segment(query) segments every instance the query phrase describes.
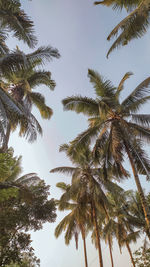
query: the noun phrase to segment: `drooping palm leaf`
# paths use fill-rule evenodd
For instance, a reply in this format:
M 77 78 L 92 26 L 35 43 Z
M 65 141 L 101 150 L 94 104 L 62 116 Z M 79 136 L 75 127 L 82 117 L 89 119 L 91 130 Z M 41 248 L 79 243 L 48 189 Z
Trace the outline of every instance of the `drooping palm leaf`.
M 28 81 L 30 85 L 31 88 L 35 88 L 35 87 L 40 85 L 43 84 L 47 86 L 52 90 L 54 89 L 56 84 L 54 80 L 51 79 L 51 73 L 47 71 L 48 72 L 44 71 L 35 71 L 37 72 L 33 73 L 33 75 L 29 77 Z
M 53 113 L 52 109 L 45 104 L 45 99 L 40 93 L 36 93 L 32 92 L 33 93 L 28 93 L 29 101 L 31 101 L 31 103 L 35 105 L 38 109 L 39 110 L 42 117 L 42 118 L 46 119 L 50 119 Z
M 150 1 L 144 0 L 142 1 L 140 1 L 138 6 L 137 6 L 135 10 L 134 10 L 124 19 L 115 27 L 109 35 L 107 39 L 109 40 L 116 35 L 117 35 L 118 31 L 121 30 L 121 34 L 119 36 L 108 51 L 107 56 L 116 48 L 123 45 L 127 45 L 129 41 L 130 41 L 133 39 L 142 37 L 147 31 L 147 30 L 149 26 L 150 6 Z

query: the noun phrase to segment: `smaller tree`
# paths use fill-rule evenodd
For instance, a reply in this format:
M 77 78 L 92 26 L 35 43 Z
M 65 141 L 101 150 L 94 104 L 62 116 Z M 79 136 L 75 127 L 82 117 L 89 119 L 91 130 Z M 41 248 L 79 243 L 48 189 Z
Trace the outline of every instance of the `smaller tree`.
M 43 223 L 50 222 L 54 222 L 56 217 L 55 208 L 55 204 L 53 199 L 49 199 L 49 187 L 34 173 L 30 173 L 25 175 L 21 177 L 19 176 L 21 169 L 20 158 L 14 157 L 12 152 L 9 149 L 9 153 L 4 153 L 0 154 L 0 160 L 2 171 L 0 167 L 0 178 L 1 176 L 0 185 L 0 266 L 6 266 L 10 264 L 19 264 L 20 267 L 32 267 L 31 264 L 27 265 L 22 265 L 24 262 L 24 255 L 28 255 L 28 259 L 31 254 L 32 254 L 33 250 L 31 243 L 30 234 L 26 233 L 31 230 L 35 230 L 34 231 L 42 229 Z M 3 168 L 5 169 L 5 164 L 7 168 L 5 172 L 2 172 Z M 39 265 L 32 265 L 37 266 Z

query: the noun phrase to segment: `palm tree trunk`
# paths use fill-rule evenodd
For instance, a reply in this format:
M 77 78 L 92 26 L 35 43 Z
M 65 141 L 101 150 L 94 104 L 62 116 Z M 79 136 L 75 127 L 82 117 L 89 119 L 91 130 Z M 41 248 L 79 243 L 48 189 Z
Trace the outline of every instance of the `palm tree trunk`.
M 112 246 L 110 236 L 108 238 L 108 242 L 110 254 L 111 262 L 112 267 L 114 267 L 113 257 L 112 252 Z M 107 219 L 109 222 L 109 215 L 107 211 L 107 209 L 104 204 L 104 207 L 103 207 L 106 214 Z
M 85 267 L 88 267 L 87 254 L 86 245 L 85 234 L 82 234 L 83 241 L 84 245 L 84 251 L 85 263 Z
M 92 205 L 93 212 L 93 216 L 95 229 L 97 244 L 99 256 L 99 261 L 100 267 L 103 267 L 103 261 L 102 254 L 101 245 L 99 233 L 97 222 L 97 217 L 96 212 L 95 205 Z
M 134 176 L 135 181 L 140 197 L 141 202 L 145 217 L 146 224 L 147 224 L 149 230 L 150 225 L 150 221 L 149 212 L 148 206 L 146 201 L 142 187 L 137 173 L 135 165 L 133 159 L 131 155 L 128 147 L 126 143 L 125 145 L 127 154 L 131 165 Z M 150 237 L 150 230 L 149 232 L 149 239 Z
M 126 242 L 126 246 L 128 250 L 131 260 L 131 261 L 133 265 L 133 267 L 136 267 L 132 254 L 130 247 L 127 241 Z
M 110 237 L 108 237 L 108 242 L 110 254 L 111 262 L 112 267 L 114 267 L 113 257 L 112 252 L 112 247 Z

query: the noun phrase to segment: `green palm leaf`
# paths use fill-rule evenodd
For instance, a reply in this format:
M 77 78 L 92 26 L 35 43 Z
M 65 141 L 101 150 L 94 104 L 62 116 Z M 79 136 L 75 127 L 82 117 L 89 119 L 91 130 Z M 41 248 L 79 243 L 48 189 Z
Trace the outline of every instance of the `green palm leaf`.
M 108 6 L 112 6 L 113 10 L 114 9 L 122 10 L 124 7 L 128 10 L 127 11 L 131 10 L 131 9 L 136 7 L 141 0 L 106 0 L 102 1 L 97 1 L 93 3 L 96 5 L 100 5 L 98 4 L 104 5 L 110 7 Z
M 7 46 L 5 42 L 7 38 L 7 36 L 6 32 L 2 29 L 0 31 L 0 55 L 5 54 L 9 52 L 9 48 Z
M 142 103 L 142 99 L 144 99 L 144 101 L 149 99 L 149 97 L 148 95 L 150 90 L 149 88 L 150 82 L 150 77 L 149 77 L 146 79 L 135 88 L 132 92 L 122 103 L 123 104 L 121 104 L 124 109 L 129 109 L 130 111 L 130 106 L 132 109 L 132 105 L 136 104 L 136 102 L 141 103 L 139 102 L 137 101 L 141 101 Z M 147 99 L 144 98 L 148 97 Z
M 150 123 L 150 115 L 148 114 L 131 114 L 132 119 L 135 123 L 140 124 L 140 126 L 146 127 L 145 126 L 149 127 Z
M 45 98 L 39 93 L 28 93 L 28 96 L 31 102 L 39 109 L 41 116 L 45 119 L 50 119 L 53 113 L 52 109 L 50 107 L 46 106 L 45 102 Z
M 119 36 L 113 44 L 109 50 L 107 56 L 116 48 L 122 45 L 126 45 L 127 43 L 133 39 L 142 37 L 146 32 L 148 27 L 149 27 L 149 11 L 150 13 L 149 5 L 149 1 L 145 0 L 146 1 L 140 1 L 140 2 L 137 8 L 133 11 L 115 27 L 109 35 L 107 39 L 109 40 L 118 33 L 119 30 L 121 30 L 121 34 Z
M 92 83 L 95 90 L 96 95 L 99 97 L 103 98 L 105 97 L 109 99 L 115 96 L 114 95 L 116 89 L 109 80 L 104 80 L 101 75 L 97 72 L 94 71 L 90 69 L 88 71 L 88 77 L 90 78 L 90 82 Z
M 29 77 L 28 82 L 29 83 L 31 88 L 33 88 L 42 84 L 46 85 L 47 86 L 52 90 L 54 90 L 54 89 L 56 85 L 55 81 L 51 79 L 51 73 L 47 71 L 36 71 L 34 74 Z
M 79 168 L 69 167 L 58 167 L 53 169 L 49 172 L 53 173 L 58 172 L 69 175 L 71 174 L 71 175 L 75 172 L 79 170 Z
M 124 88 L 124 84 L 127 79 L 130 78 L 131 74 L 132 75 L 134 74 L 131 72 L 127 72 L 123 77 L 120 82 L 118 86 L 116 94 L 118 95 L 118 92 L 120 95 L 120 93 Z
M 62 102 L 64 106 L 64 110 L 72 110 L 77 112 L 78 113 L 82 113 L 89 116 L 98 115 L 99 113 L 98 105 L 96 101 L 91 98 L 84 97 L 78 96 L 74 96 L 76 97 L 69 97 L 63 100 Z

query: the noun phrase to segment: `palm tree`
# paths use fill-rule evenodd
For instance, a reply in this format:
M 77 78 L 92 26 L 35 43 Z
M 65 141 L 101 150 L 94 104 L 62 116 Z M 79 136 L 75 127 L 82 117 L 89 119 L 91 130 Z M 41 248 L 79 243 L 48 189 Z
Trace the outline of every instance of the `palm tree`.
M 58 58 L 59 54 L 57 50 L 50 47 L 41 47 L 34 52 L 26 55 L 18 49 L 13 54 L 13 58 L 15 54 L 16 55 L 20 56 L 20 60 L 22 59 L 19 66 L 14 64 L 13 71 L 5 71 L 5 66 L 2 75 L 1 85 L 4 91 L 9 92 L 9 95 L 11 95 L 15 101 L 13 102 L 19 103 L 27 117 L 30 118 L 31 123 L 22 123 L 22 120 L 20 120 L 20 135 L 24 135 L 27 136 L 29 141 L 33 141 L 37 138 L 36 129 L 40 134 L 42 131 L 40 125 L 31 113 L 32 102 L 38 107 L 43 118 L 49 119 L 52 114 L 52 109 L 48 107 L 45 103 L 45 99 L 40 93 L 36 93 L 32 92 L 32 89 L 39 85 L 43 84 L 47 86 L 53 90 L 55 86 L 55 82 L 51 78 L 51 73 L 47 71 L 35 69 L 45 62 L 45 60 L 50 60 L 54 57 Z M 7 150 L 10 133 L 13 125 L 13 130 L 18 125 L 18 121 L 14 116 L 9 119 L 8 116 L 8 124 L 6 128 L 6 137 L 3 143 L 2 149 L 5 151 Z M 35 130 L 33 129 L 32 125 L 36 125 Z
M 78 96 L 68 97 L 62 101 L 65 110 L 72 110 L 78 113 L 82 113 L 88 116 L 89 128 L 79 135 L 78 135 L 76 139 L 71 142 L 72 150 L 80 150 L 95 138 L 96 142 L 94 149 L 95 155 L 100 161 L 105 173 L 107 174 L 107 170 L 109 166 L 114 166 L 120 174 L 121 172 L 126 176 L 127 174 L 123 166 L 124 156 L 126 153 L 131 165 L 135 181 L 140 197 L 141 202 L 145 217 L 146 223 L 149 229 L 150 223 L 149 211 L 141 184 L 139 178 L 138 174 L 145 174 L 149 180 L 150 162 L 143 148 L 145 141 L 150 141 L 150 132 L 149 128 L 150 124 L 150 115 L 146 114 L 136 114 L 143 104 L 145 104 L 150 98 L 148 90 L 150 82 L 150 77 L 149 77 L 141 83 L 132 91 L 130 95 L 121 102 L 119 101 L 119 97 L 124 87 L 124 82 L 131 76 L 131 72 L 126 73 L 117 87 L 114 87 L 109 80 L 105 80 L 96 72 L 90 69 L 88 73 L 91 82 L 94 87 L 96 95 L 96 99 Z
M 129 11 L 131 10 L 131 13 L 120 22 L 112 31 L 107 38 L 107 40 L 109 40 L 113 37 L 117 35 L 120 30 L 121 30 L 121 32 L 109 50 L 107 54 L 107 58 L 112 51 L 120 46 L 125 45 L 127 45 L 129 41 L 136 38 L 140 38 L 146 33 L 149 26 L 150 10 L 150 1 L 148 0 L 139 0 L 129 1 L 131 0 L 126 1 L 108 0 L 103 0 L 105 1 L 95 2 L 95 4 L 102 4 L 107 6 L 111 6 L 111 5 L 115 8 L 120 7 L 118 8 L 122 9 L 122 7 L 126 7 L 128 12 Z M 134 10 L 131 9 L 135 8 Z
M 65 151 L 67 155 L 75 166 L 76 167 L 58 167 L 54 169 L 51 170 L 52 173 L 59 172 L 72 175 L 72 184 L 71 189 L 69 192 L 71 195 L 73 191 L 77 198 L 83 198 L 87 199 L 88 203 L 90 204 L 91 212 L 91 217 L 93 217 L 93 220 L 96 236 L 99 258 L 100 267 L 103 267 L 103 263 L 101 247 L 100 238 L 98 230 L 97 219 L 97 213 L 95 199 L 97 196 L 97 194 L 95 194 L 95 188 L 93 185 L 92 181 L 94 181 L 94 180 L 91 173 L 92 171 L 93 174 L 98 172 L 98 168 L 92 168 L 92 163 L 91 152 L 89 148 L 85 148 L 80 154 L 73 152 L 75 153 L 70 153 L 68 144 L 65 144 L 60 147 L 60 151 Z M 101 197 L 102 203 L 103 206 L 103 202 L 106 202 L 106 198 L 105 195 L 101 189 L 99 185 L 98 184 L 97 193 L 102 196 Z M 69 194 L 67 194 L 67 197 L 69 197 Z M 95 183 L 97 184 L 96 180 Z M 103 200 L 102 198 L 103 195 Z
M 81 233 L 83 241 L 84 248 L 85 266 L 86 267 L 88 267 L 87 254 L 86 243 L 86 239 L 87 225 L 90 218 L 88 213 L 87 210 L 87 206 L 83 199 L 77 199 L 74 197 L 70 198 L 70 201 L 64 201 L 63 198 L 63 194 L 59 201 L 58 199 L 56 202 L 58 206 L 58 209 L 62 211 L 67 210 L 71 210 L 71 212 L 63 218 L 63 219 L 57 226 L 55 230 L 55 235 L 57 239 L 62 232 L 62 231 L 66 231 L 65 236 L 65 243 L 68 245 L 73 236 L 74 236 L 76 244 L 76 249 L 78 249 L 78 239 L 79 233 Z M 65 195 L 67 193 L 71 186 L 61 182 L 56 185 L 59 188 L 63 190 Z
M 111 176 L 106 181 L 104 178 L 103 170 L 97 167 L 95 162 L 92 156 L 92 152 L 90 151 L 89 147 L 84 147 L 80 153 L 77 151 L 73 151 L 70 145 L 65 144 L 60 147 L 60 151 L 65 151 L 66 154 L 75 166 L 76 167 L 58 167 L 51 170 L 52 173 L 58 172 L 71 175 L 72 177 L 72 184 L 67 194 L 63 195 L 63 200 L 65 197 L 65 201 L 68 201 L 70 199 L 70 195 L 74 194 L 75 197 L 79 199 L 84 199 L 84 203 L 87 203 L 88 207 L 90 206 L 90 212 L 93 224 L 96 238 L 96 247 L 98 248 L 99 258 L 100 267 L 103 267 L 103 262 L 101 246 L 99 231 L 98 226 L 98 214 L 101 210 L 106 211 L 108 203 L 106 195 L 106 191 L 114 191 L 119 187 L 110 180 L 114 178 Z
M 38 60 L 37 62 L 35 61 L 34 65 L 25 67 L 24 69 L 16 71 L 17 72 L 10 72 L 3 76 L 6 81 L 6 90 L 8 90 L 16 101 L 26 106 L 31 110 L 32 104 L 33 102 L 39 110 L 43 118 L 48 119 L 51 117 L 52 113 L 52 109 L 51 109 L 45 104 L 45 100 L 42 94 L 38 93 L 32 92 L 32 90 L 41 85 L 45 85 L 51 89 L 52 90 L 53 90 L 55 86 L 55 82 L 51 79 L 51 73 L 47 71 L 36 69 L 36 65 L 37 67 L 43 63 Z

